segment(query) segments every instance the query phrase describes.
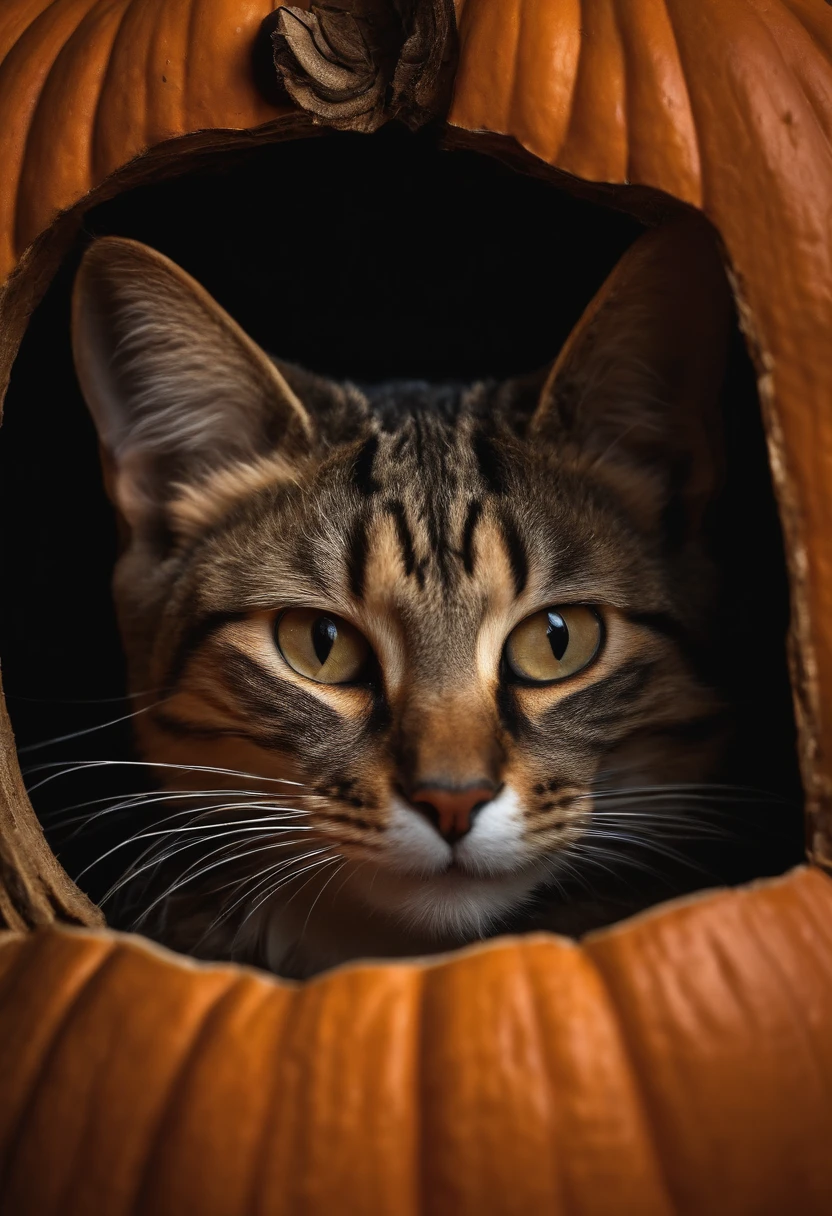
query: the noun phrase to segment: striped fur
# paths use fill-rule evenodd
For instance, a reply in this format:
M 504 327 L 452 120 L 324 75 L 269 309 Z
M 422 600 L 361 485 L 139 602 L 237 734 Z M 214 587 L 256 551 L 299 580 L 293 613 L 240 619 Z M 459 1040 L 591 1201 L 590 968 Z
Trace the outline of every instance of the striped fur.
M 113 496 L 132 533 L 116 572 L 115 592 L 137 705 L 163 698 L 136 720 L 140 753 L 157 764 L 217 767 L 240 775 L 222 779 L 241 791 L 262 790 L 255 779 L 292 779 L 305 834 L 282 853 L 263 850 L 232 870 L 239 908 L 226 918 L 216 869 L 166 902 L 154 931 L 179 949 L 244 957 L 294 975 L 359 955 L 428 951 L 494 931 L 540 897 L 590 823 L 599 782 L 633 786 L 704 780 L 716 769 L 727 711 L 706 664 L 715 586 L 701 534 L 701 518 L 718 472 L 707 438 L 720 378 L 728 300 L 714 255 L 698 228 L 644 238 L 603 291 L 554 369 L 501 384 L 340 386 L 276 361 L 266 374 L 261 356 L 185 274 L 148 249 L 115 239 L 98 242 L 87 255 L 75 293 L 75 349 L 81 382 L 101 433 Z M 542 607 L 575 603 L 595 605 L 604 622 L 604 643 L 595 663 L 562 684 L 530 686 L 511 678 L 502 654 L 513 626 Z M 291 604 L 319 608 L 350 620 L 371 643 L 375 664 L 366 682 L 345 686 L 318 685 L 291 671 L 273 642 L 274 619 Z M 409 802 L 405 792 L 427 781 L 459 785 L 487 778 L 496 792 L 462 840 L 449 844 Z M 269 864 L 315 851 L 334 865 L 280 888 L 255 910 L 252 881 Z M 179 791 L 204 785 L 204 775 L 158 769 L 166 787 Z M 657 350 L 673 359 L 675 381 L 664 376 Z M 255 366 L 241 381 L 237 369 L 247 358 Z M 222 402 L 233 394 L 233 419 Z

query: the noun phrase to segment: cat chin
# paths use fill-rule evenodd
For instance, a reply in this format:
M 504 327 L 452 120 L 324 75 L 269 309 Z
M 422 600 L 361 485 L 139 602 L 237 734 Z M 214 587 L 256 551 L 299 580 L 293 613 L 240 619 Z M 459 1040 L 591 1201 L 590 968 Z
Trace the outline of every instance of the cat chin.
M 309 885 L 306 899 L 277 902 L 247 926 L 255 941 L 262 943 L 268 967 L 286 976 L 306 977 L 336 964 L 363 957 L 407 957 L 449 948 L 484 937 L 498 929 L 503 919 L 526 905 L 551 871 L 551 863 L 529 857 L 523 813 L 516 793 L 508 786 L 479 812 L 469 833 L 452 848 L 426 819 L 402 800 L 392 798 L 382 853 L 369 860 L 365 855 L 349 858 L 333 884 L 325 876 Z
M 404 936 L 415 933 L 454 943 L 481 938 L 493 932 L 503 918 L 523 906 L 546 877 L 546 868 L 542 865 L 530 865 L 513 873 L 489 877 L 476 877 L 455 868 L 429 878 L 418 878 L 378 869 L 365 886 L 365 876 L 359 875 L 361 886 L 356 885 L 353 894 L 373 912 L 386 914 L 399 926 Z
M 546 877 L 546 867 L 540 863 L 501 877 L 473 878 L 456 869 L 428 878 L 396 874 L 385 867 L 352 862 L 334 897 L 325 891 L 320 899 L 310 898 L 313 907 L 288 903 L 263 909 L 260 917 L 248 922 L 250 949 L 238 941 L 238 955 L 287 977 L 304 979 L 337 965 L 361 959 L 410 957 L 435 953 L 482 938 L 497 929 L 503 917 L 523 907 Z

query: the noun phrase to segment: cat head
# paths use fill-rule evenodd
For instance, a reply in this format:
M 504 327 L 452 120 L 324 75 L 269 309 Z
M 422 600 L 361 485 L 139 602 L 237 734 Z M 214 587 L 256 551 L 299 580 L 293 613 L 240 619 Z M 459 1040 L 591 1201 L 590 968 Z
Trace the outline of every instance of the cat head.
M 109 238 L 93 243 L 79 270 L 72 309 L 77 374 L 99 432 L 107 486 L 124 524 L 125 545 L 114 580 L 133 693 L 145 710 L 136 720 L 138 745 L 172 789 L 205 786 L 205 769 L 228 770 L 219 784 L 250 790 L 259 808 L 281 779 L 294 780 L 295 835 L 276 832 L 250 860 L 250 875 L 316 855 L 342 864 L 330 913 L 337 923 L 381 913 L 408 932 L 450 940 L 479 935 L 567 867 L 579 866 L 604 786 L 702 779 L 713 762 L 725 711 L 706 664 L 715 590 L 702 529 L 719 477 L 719 397 L 731 302 L 710 232 L 692 221 L 647 233 L 618 264 L 550 370 L 501 383 L 341 385 L 268 357 L 194 280 L 160 254 L 131 241 Z M 277 915 L 295 889 L 288 882 L 267 906 Z

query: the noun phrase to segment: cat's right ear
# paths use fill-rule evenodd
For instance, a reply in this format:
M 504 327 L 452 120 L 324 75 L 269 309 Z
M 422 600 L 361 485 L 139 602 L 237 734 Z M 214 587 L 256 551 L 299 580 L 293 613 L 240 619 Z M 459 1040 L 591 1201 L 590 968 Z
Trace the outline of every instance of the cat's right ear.
M 83 258 L 75 283 L 72 308 L 72 342 L 76 373 L 99 434 L 109 492 L 133 532 L 164 532 L 166 508 L 181 486 L 194 485 L 229 465 L 244 464 L 275 450 L 288 460 L 299 458 L 311 447 L 311 424 L 304 407 L 273 363 L 201 286 L 166 257 L 135 241 L 106 237 L 94 243 Z
M 575 455 L 581 472 L 603 478 L 641 526 L 673 531 L 679 537 L 696 532 L 720 482 L 721 434 L 719 401 L 732 315 L 731 295 L 712 231 L 705 222 L 689 216 L 642 235 L 623 257 L 582 316 L 551 371 L 530 429 L 534 439 Z

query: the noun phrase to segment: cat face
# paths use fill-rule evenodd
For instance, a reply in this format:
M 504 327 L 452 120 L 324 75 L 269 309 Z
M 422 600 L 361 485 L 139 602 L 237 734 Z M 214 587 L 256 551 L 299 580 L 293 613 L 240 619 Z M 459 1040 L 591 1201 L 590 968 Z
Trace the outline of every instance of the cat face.
M 219 817 L 238 832 L 264 821 L 248 858 L 231 854 L 237 914 L 221 920 L 236 950 L 300 974 L 359 952 L 400 952 L 481 936 L 580 860 L 599 797 L 610 788 L 702 779 L 713 767 L 726 710 L 706 670 L 715 582 L 702 544 L 702 518 L 719 472 L 715 417 L 729 313 L 727 289 L 707 232 L 685 224 L 646 235 L 622 261 L 550 371 L 501 384 L 356 386 L 335 384 L 266 357 L 192 280 L 159 254 L 128 241 L 105 239 L 91 247 L 79 273 L 74 302 L 74 347 L 79 377 L 101 437 L 108 486 L 125 524 L 127 544 L 116 573 L 115 593 L 137 705 L 137 746 L 170 790 L 204 790 L 207 770 L 220 770 L 230 799 Z M 190 946 L 220 905 L 216 871 L 202 870 L 186 917 L 167 916 L 169 940 Z M 218 821 L 210 800 L 194 813 L 208 829 Z

